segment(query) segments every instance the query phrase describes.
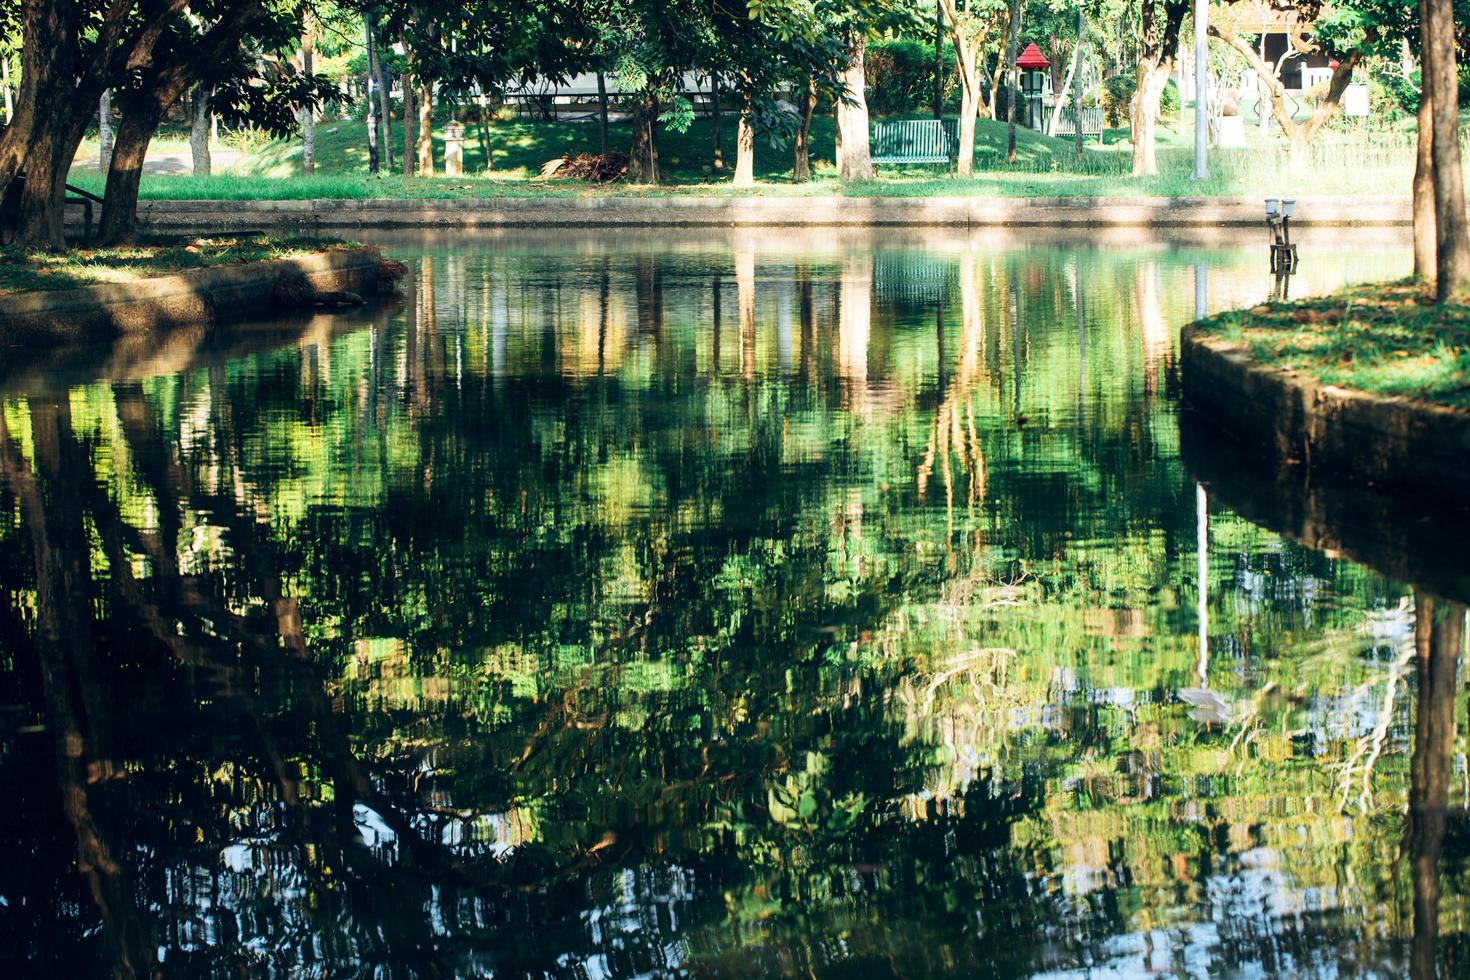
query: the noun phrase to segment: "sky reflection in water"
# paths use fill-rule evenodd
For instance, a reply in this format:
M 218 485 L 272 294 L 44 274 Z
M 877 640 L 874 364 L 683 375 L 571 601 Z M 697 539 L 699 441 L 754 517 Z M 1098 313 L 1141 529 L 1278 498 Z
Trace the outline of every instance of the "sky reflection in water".
M 1450 975 L 1466 965 L 1464 707 L 1456 701 L 1463 550 L 1423 571 L 1442 599 L 1292 539 L 1311 540 L 1416 580 L 1423 529 L 1335 541 L 1333 500 L 1297 505 L 1291 477 L 1252 470 L 1184 420 L 1175 401 L 1177 330 L 1196 310 L 1260 301 L 1270 290 L 1260 246 L 1039 246 L 961 237 L 715 231 L 401 240 L 390 245 L 415 271 L 400 304 L 375 313 L 285 322 L 268 339 L 247 331 L 13 367 L 4 403 L 0 759 L 3 955 L 28 972 L 410 976 L 1091 975 Z M 1408 271 L 1403 247 L 1322 240 L 1307 244 L 1299 291 Z

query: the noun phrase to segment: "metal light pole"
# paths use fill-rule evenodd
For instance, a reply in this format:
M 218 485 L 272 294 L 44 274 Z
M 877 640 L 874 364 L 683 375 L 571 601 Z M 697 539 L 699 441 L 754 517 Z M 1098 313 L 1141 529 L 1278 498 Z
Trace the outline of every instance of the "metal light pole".
M 1195 164 L 1192 176 L 1196 181 L 1209 178 L 1207 148 L 1209 118 L 1208 105 L 1209 75 L 1208 60 L 1208 0 L 1194 0 L 1195 66 Z

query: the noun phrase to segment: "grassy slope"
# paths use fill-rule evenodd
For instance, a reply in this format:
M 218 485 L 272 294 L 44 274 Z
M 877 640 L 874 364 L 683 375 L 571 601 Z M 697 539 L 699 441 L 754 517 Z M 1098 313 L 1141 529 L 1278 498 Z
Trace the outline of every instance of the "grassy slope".
M 1412 165 L 1406 154 L 1368 158 L 1350 153 L 1326 153 L 1324 165 L 1300 175 L 1286 174 L 1278 147 L 1216 153 L 1211 181 L 1190 181 L 1190 157 L 1180 132 L 1160 142 L 1161 177 L 1137 179 L 1128 176 L 1126 146 L 1089 149 L 1080 165 L 1074 164 L 1072 143 L 1018 128 L 1019 164 L 1004 164 L 1005 124 L 982 119 L 977 130 L 977 177 L 959 182 L 943 166 L 881 167 L 879 181 L 843 187 L 832 174 L 833 130 L 830 118 L 821 117 L 812 123 L 817 179 L 804 185 L 789 181 L 790 149 L 758 142 L 756 155 L 758 187 L 751 193 L 800 196 L 838 193 L 857 196 L 991 195 L 995 196 L 1276 195 L 1406 193 Z M 619 184 L 598 188 L 572 182 L 533 180 L 542 163 L 567 152 L 596 152 L 600 141 L 594 123 L 495 122 L 490 126 L 495 168 L 485 172 L 485 152 L 477 126 L 466 127 L 465 178 L 369 177 L 362 122 L 325 120 L 317 128 L 317 174 L 300 177 L 300 140 L 275 141 L 250 150 L 232 171 L 209 178 L 153 176 L 143 180 L 142 197 L 171 199 L 528 197 L 606 194 L 737 194 L 712 167 L 713 145 L 711 122 L 702 118 L 686 134 L 662 133 L 660 143 L 665 185 L 652 189 Z M 726 119 L 721 140 L 727 175 L 735 157 L 735 120 Z M 631 139 L 627 123 L 611 126 L 610 147 L 625 150 Z M 73 182 L 100 191 L 101 176 L 76 170 Z M 394 150 L 401 154 L 401 132 L 395 130 Z M 436 160 L 442 160 L 442 141 L 436 138 Z
M 1310 374 L 1326 383 L 1378 394 L 1405 396 L 1470 410 L 1470 306 L 1435 306 L 1415 282 L 1356 286 L 1336 295 L 1288 304 L 1272 304 L 1221 315 L 1202 324 L 1204 328 L 1245 346 L 1260 361 Z
M 101 248 L 77 248 L 64 253 L 29 252 L 13 247 L 0 248 L 0 294 L 37 290 L 55 290 L 107 282 L 125 282 L 197 268 L 292 257 L 321 251 L 335 246 L 320 239 L 203 238 L 181 243 L 177 239 Z

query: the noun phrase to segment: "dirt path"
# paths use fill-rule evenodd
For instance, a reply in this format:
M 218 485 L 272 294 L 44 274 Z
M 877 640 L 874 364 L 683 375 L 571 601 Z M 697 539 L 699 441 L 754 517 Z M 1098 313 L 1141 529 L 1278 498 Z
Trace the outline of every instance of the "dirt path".
M 150 150 L 144 162 L 144 173 L 152 175 L 187 175 L 192 173 L 192 158 L 189 149 Z M 212 152 L 212 167 L 217 172 L 231 166 L 243 156 L 240 150 L 228 147 L 216 147 Z M 83 151 L 76 160 L 73 169 L 84 171 L 97 171 L 98 163 L 95 152 Z

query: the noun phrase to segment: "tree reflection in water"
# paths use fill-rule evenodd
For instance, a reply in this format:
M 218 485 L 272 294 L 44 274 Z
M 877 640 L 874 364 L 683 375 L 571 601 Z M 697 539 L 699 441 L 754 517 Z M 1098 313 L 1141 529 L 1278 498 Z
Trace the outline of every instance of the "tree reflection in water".
M 15 803 L 0 819 L 16 858 L 0 871 L 1 920 L 19 957 L 53 973 L 464 975 L 1026 974 L 1098 967 L 1124 972 L 1424 972 L 1462 948 L 1455 688 L 1462 607 L 1426 598 L 1401 606 L 1402 586 L 1261 529 L 1214 501 L 1201 539 L 1194 486 L 1177 453 L 1169 331 L 1190 313 L 1192 264 L 1251 262 L 1255 254 L 1002 250 L 946 241 L 927 251 L 670 240 L 620 252 L 591 242 L 428 253 L 394 320 L 184 370 L 7 397 L 0 423 L 5 720 L 0 786 Z M 1204 725 L 1173 693 L 1203 682 L 1236 712 Z M 1391 663 L 1419 643 L 1418 710 L 1390 686 Z M 1204 568 L 1210 657 L 1202 658 L 1194 590 Z M 1344 779 L 1368 789 L 1339 806 Z

